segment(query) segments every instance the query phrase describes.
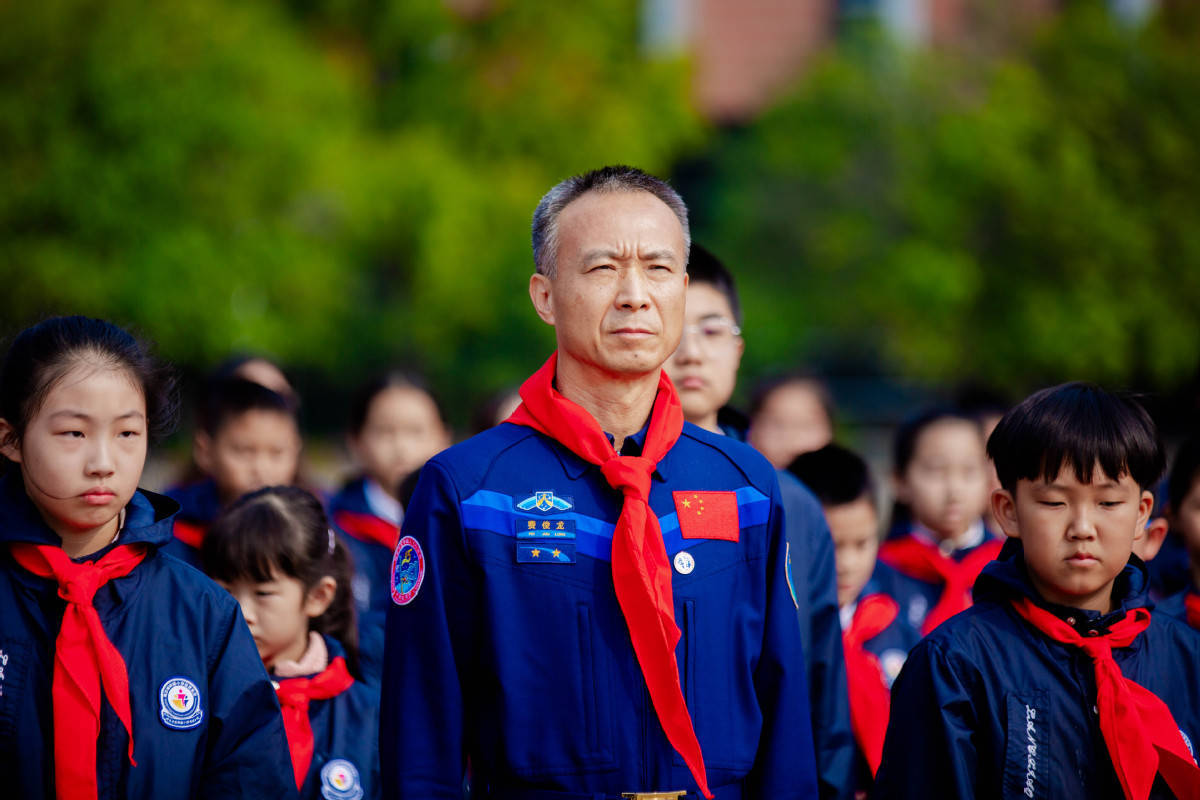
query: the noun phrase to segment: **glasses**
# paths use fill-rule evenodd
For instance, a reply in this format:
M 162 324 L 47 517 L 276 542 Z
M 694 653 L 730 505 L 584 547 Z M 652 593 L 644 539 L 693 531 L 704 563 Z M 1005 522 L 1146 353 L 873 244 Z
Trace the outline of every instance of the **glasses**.
M 741 334 L 741 329 L 731 319 L 720 317 L 706 319 L 699 323 L 683 326 L 683 336 L 696 336 L 695 340 L 707 348 L 714 349 L 729 344 L 733 339 Z

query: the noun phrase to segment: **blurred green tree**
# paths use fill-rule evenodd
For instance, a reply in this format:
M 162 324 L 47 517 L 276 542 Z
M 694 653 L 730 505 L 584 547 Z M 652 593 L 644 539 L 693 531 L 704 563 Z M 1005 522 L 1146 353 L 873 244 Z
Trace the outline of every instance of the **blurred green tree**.
M 1194 57 L 1200 18 L 1195 4 L 1166 4 L 1162 17 L 1142 29 L 1124 27 L 1098 4 L 1069 4 L 1065 12 L 1021 47 L 987 55 L 951 50 L 904 52 L 867 33 L 827 57 L 788 100 L 749 127 L 721 134 L 709 154 L 714 163 L 699 204 L 698 234 L 739 267 L 746 294 L 751 370 L 773 363 L 867 358 L 888 371 L 935 382 L 975 378 L 1021 389 L 1074 377 L 1161 387 L 1190 376 L 1200 362 L 1200 204 L 1200 61 Z

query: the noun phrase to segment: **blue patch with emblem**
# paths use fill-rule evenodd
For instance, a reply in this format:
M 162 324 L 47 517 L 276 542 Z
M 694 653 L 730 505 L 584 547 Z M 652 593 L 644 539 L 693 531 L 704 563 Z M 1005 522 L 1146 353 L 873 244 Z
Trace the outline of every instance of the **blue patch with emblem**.
M 576 559 L 576 552 L 574 543 L 547 541 L 534 543 L 518 542 L 516 549 L 516 563 L 543 564 L 552 564 L 575 563 Z
M 575 519 L 550 519 L 518 518 L 515 524 L 517 538 L 575 539 Z
M 533 495 L 516 504 L 517 509 L 523 511 L 535 511 L 545 514 L 570 510 L 574 507 L 569 498 L 557 497 L 553 491 L 536 491 Z

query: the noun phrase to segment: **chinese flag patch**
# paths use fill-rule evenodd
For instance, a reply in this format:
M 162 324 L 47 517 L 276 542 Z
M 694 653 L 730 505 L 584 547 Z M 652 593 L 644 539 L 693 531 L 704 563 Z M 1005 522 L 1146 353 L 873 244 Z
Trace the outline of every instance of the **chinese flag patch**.
M 731 491 L 674 491 L 673 497 L 679 521 L 682 538 L 688 539 L 715 539 L 735 542 L 739 541 L 739 521 L 736 494 Z

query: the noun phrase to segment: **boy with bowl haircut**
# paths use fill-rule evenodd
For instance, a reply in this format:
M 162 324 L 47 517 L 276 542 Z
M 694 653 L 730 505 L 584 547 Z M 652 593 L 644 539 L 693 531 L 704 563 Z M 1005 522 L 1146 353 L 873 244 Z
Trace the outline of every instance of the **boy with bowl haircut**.
M 1155 610 L 1155 614 L 1165 614 L 1184 620 L 1194 628 L 1200 629 L 1200 435 L 1193 435 L 1181 445 L 1176 455 L 1167 485 L 1167 499 L 1165 512 L 1171 531 L 1183 541 L 1187 551 L 1190 577 L 1188 584 L 1183 590 L 1163 600 Z
M 992 495 L 992 508 L 1008 539 L 999 557 L 985 568 L 974 589 L 975 606 L 942 624 L 913 649 L 892 691 L 891 718 L 876 786 L 876 797 L 1002 798 L 1200 798 L 1200 773 L 1191 746 L 1200 731 L 1200 639 L 1180 621 L 1148 612 L 1148 572 L 1140 559 L 1130 559 L 1134 541 L 1142 535 L 1153 505 L 1151 489 L 1164 469 L 1164 457 L 1153 422 L 1139 404 L 1088 384 L 1071 383 L 1037 392 L 1005 415 L 987 443 L 1003 488 Z

